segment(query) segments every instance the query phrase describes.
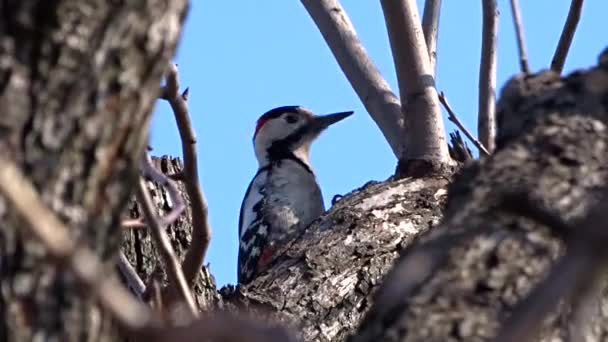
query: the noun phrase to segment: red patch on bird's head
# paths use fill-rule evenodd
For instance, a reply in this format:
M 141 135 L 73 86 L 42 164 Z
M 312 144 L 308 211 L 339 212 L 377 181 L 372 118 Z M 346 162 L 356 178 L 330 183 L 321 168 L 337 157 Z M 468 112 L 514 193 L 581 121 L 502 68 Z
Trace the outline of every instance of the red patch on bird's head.
M 270 118 L 269 117 L 261 116 L 257 121 L 255 130 L 254 135 L 254 139 L 258 132 L 263 126 Z
M 300 110 L 300 106 L 295 106 L 284 106 L 275 108 L 263 114 L 257 121 L 255 130 L 254 135 L 254 139 L 265 123 L 272 119 L 278 118 L 283 114 L 289 112 L 296 113 Z

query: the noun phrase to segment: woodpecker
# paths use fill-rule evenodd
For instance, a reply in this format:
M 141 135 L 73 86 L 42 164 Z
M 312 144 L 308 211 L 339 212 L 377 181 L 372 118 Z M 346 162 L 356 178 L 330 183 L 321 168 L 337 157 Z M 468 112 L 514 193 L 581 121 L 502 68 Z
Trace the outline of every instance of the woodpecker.
M 261 115 L 257 121 L 253 138 L 254 151 L 258 162 L 258 169 L 247 189 L 240 211 L 239 222 L 238 283 L 244 285 L 250 282 L 272 260 L 276 253 L 282 251 L 289 241 L 293 239 L 325 211 L 322 194 L 309 158 L 309 153 L 312 142 L 329 126 L 351 115 L 352 111 L 317 116 L 302 106 L 283 106 L 271 110 Z

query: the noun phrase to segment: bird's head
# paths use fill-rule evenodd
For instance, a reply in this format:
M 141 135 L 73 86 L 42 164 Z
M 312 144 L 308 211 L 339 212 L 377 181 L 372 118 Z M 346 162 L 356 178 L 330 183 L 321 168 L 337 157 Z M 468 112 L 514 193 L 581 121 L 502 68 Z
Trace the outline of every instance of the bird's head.
M 312 142 L 329 126 L 351 115 L 352 111 L 336 113 L 325 115 L 315 115 L 309 110 L 300 106 L 283 106 L 271 110 L 260 116 L 257 122 L 253 138 L 255 153 L 260 167 L 267 165 L 272 159 L 279 159 L 289 153 L 293 154 L 309 165 L 309 152 Z

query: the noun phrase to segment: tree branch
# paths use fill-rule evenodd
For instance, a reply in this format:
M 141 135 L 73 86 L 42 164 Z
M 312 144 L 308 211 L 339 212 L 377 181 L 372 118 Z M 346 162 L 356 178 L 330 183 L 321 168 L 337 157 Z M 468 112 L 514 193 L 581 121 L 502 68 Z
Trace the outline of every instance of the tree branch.
M 21 225 L 42 243 L 55 262 L 67 266 L 82 284 L 116 320 L 134 338 L 153 342 L 175 340 L 188 342 L 205 340 L 238 341 L 244 340 L 255 341 L 295 341 L 293 335 L 283 328 L 271 327 L 259 322 L 222 313 L 217 313 L 183 327 L 164 327 L 153 317 L 152 312 L 147 306 L 136 300 L 114 277 L 107 277 L 104 266 L 95 254 L 88 248 L 79 246 L 70 238 L 68 230 L 55 214 L 44 205 L 30 182 L 26 179 L 12 162 L 0 157 L 0 192 L 26 224 Z M 145 193 L 145 186 L 141 180 L 137 191 Z M 177 263 L 175 268 L 179 270 Z
M 394 63 L 396 68 L 401 100 L 407 129 L 405 154 L 401 157 L 403 161 L 414 160 L 424 160 L 442 164 L 449 161 L 449 157 L 442 118 L 429 59 L 428 51 L 423 35 L 415 0 L 382 0 L 381 2 L 392 51 Z
M 443 92 L 440 92 L 439 97 L 439 101 L 441 102 L 448 113 L 448 119 L 456 125 L 469 139 L 478 149 L 482 153 L 486 156 L 488 156 L 491 154 L 489 152 L 479 140 L 475 139 L 473 135 L 470 133 L 459 119 L 449 104 Z
M 567 18 L 555 52 L 551 64 L 551 69 L 560 74 L 563 69 L 568 52 L 574 36 L 578 22 L 579 22 L 583 4 L 583 0 L 572 0 Z
M 187 251 L 182 265 L 183 271 L 187 284 L 192 287 L 197 275 L 200 271 L 210 242 L 211 230 L 208 218 L 208 206 L 199 180 L 196 149 L 196 139 L 189 115 L 187 106 L 188 88 L 183 94 L 179 94 L 178 72 L 176 64 L 171 63 L 167 72 L 166 85 L 162 90 L 162 98 L 168 101 L 174 113 L 181 138 L 184 167 L 182 173 L 186 191 L 189 197 L 192 213 L 192 221 L 193 227 L 191 243 Z
M 343 72 L 370 115 L 383 134 L 390 146 L 395 156 L 399 159 L 404 143 L 404 123 L 401 111 L 401 104 L 370 58 L 367 52 L 359 40 L 352 24 L 346 13 L 337 0 L 301 0 L 301 2 L 315 23 Z
M 118 255 L 117 265 L 121 274 L 124 278 L 127 285 L 132 292 L 136 295 L 139 300 L 142 300 L 146 287 L 144 283 L 139 276 L 126 257 L 122 251 Z
M 530 70 L 528 62 L 526 45 L 524 36 L 523 21 L 521 17 L 518 0 L 510 0 L 510 2 L 516 35 L 518 48 L 519 57 L 520 65 L 520 69 L 523 73 L 528 74 L 530 73 Z
M 52 211 L 50 211 L 42 201 L 33 186 L 23 175 L 13 162 L 0 157 L 0 192 L 25 223 L 20 227 L 29 232 L 44 245 L 49 254 L 56 263 L 64 265 L 70 269 L 78 280 L 98 299 L 100 303 L 116 320 L 120 325 L 129 329 L 139 329 L 151 320 L 151 312 L 145 305 L 139 302 L 113 277 L 108 277 L 105 266 L 90 249 L 82 246 L 77 246 L 75 241 L 70 237 L 68 230 Z
M 429 55 L 430 68 L 432 71 L 432 75 L 435 76 L 436 72 L 437 48 L 437 41 L 439 28 L 439 24 L 441 5 L 441 0 L 426 0 L 425 3 L 422 22 L 422 26 Z
M 498 17 L 499 15 L 496 0 L 482 0 L 483 15 L 482 32 L 482 43 L 481 58 L 479 76 L 478 120 L 478 136 L 482 144 L 487 148 L 487 152 L 490 153 L 495 149 L 496 125 L 496 117 L 495 113 L 496 101 L 496 93 L 497 51 Z
M 198 317 L 198 311 L 191 292 L 190 287 L 187 283 L 177 258 L 174 252 L 170 242 L 164 230 L 164 227 L 158 218 L 155 212 L 155 207 L 153 204 L 144 180 L 140 179 L 137 186 L 137 199 L 143 211 L 149 230 L 154 242 L 162 257 L 166 268 L 170 288 L 175 288 L 180 295 L 182 300 L 186 303 L 191 313 L 194 317 Z
M 175 222 L 184 211 L 186 206 L 176 184 L 167 176 L 158 170 L 156 168 L 153 164 L 152 160 L 148 153 L 145 153 L 142 162 L 142 175 L 147 178 L 157 183 L 166 189 L 173 205 L 169 213 L 160 218 L 160 225 L 166 226 Z

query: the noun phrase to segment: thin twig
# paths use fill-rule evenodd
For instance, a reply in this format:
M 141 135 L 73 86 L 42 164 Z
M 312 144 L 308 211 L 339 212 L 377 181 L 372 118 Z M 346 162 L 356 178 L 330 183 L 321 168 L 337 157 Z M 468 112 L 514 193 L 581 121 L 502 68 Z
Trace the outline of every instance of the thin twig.
M 182 266 L 184 275 L 188 285 L 192 287 L 205 259 L 211 237 L 211 230 L 208 218 L 208 206 L 198 177 L 198 164 L 196 150 L 196 137 L 191 123 L 186 100 L 188 96 L 187 89 L 183 94 L 179 93 L 178 73 L 176 64 L 170 64 L 166 79 L 166 85 L 162 91 L 162 96 L 170 105 L 174 113 L 181 140 L 184 165 L 183 172 L 183 180 L 190 202 L 192 217 L 192 239 L 185 256 Z
M 137 188 L 137 199 L 143 211 L 152 238 L 163 259 L 170 285 L 176 288 L 182 299 L 186 304 L 194 317 L 198 317 L 198 311 L 190 289 L 187 283 L 178 260 L 174 252 L 169 239 L 164 230 L 164 226 L 162 225 L 155 212 L 155 208 L 144 180 L 140 178 Z
M 29 232 L 31 236 L 42 243 L 51 257 L 50 261 L 68 268 L 82 285 L 84 293 L 98 300 L 101 305 L 133 339 L 151 342 L 179 341 L 188 342 L 212 340 L 223 341 L 286 342 L 295 341 L 294 335 L 284 328 L 277 326 L 270 326 L 263 322 L 224 313 L 215 313 L 185 326 L 166 326 L 159 321 L 148 306 L 140 302 L 113 277 L 108 277 L 103 264 L 89 248 L 77 245 L 70 235 L 68 229 L 59 219 L 41 200 L 33 186 L 23 175 L 14 163 L 0 156 L 0 192 L 14 211 L 24 222 L 19 227 Z
M 479 151 L 487 156 L 491 155 L 481 142 L 474 138 L 470 132 L 469 132 L 458 118 L 455 113 L 452 109 L 447 100 L 444 93 L 440 92 L 438 96 L 441 103 L 444 107 L 448 113 L 448 119 L 456 125 L 469 139 L 478 149 Z
M 70 236 L 68 229 L 58 218 L 41 200 L 33 186 L 23 175 L 13 162 L 0 157 L 0 191 L 13 209 L 22 219 L 24 224 L 18 226 L 30 232 L 33 237 L 42 242 L 55 263 L 64 265 L 72 271 L 77 279 L 86 287 L 87 292 L 98 298 L 100 303 L 114 318 L 121 326 L 131 331 L 140 329 L 150 322 L 152 318 L 151 312 L 148 307 L 134 298 L 128 290 L 113 277 L 108 277 L 103 264 L 95 254 L 88 247 L 78 246 Z
M 178 178 L 178 176 L 183 174 L 181 172 L 174 175 L 166 175 L 156 169 L 148 153 L 146 153 L 141 163 L 142 175 L 147 178 L 150 179 L 166 189 L 169 195 L 172 205 L 171 211 L 159 219 L 164 226 L 174 223 L 182 214 L 186 207 L 185 203 L 172 177 Z M 134 219 L 126 219 L 121 222 L 122 228 L 129 229 L 139 229 L 146 228 L 147 226 L 144 220 L 140 218 Z
M 510 0 L 512 12 L 518 47 L 519 54 L 520 68 L 523 73 L 528 74 L 530 73 L 530 70 L 528 62 L 526 45 L 524 36 L 523 21 L 521 17 L 518 0 Z
M 442 0 L 426 0 L 425 3 L 422 22 L 422 26 L 427 47 L 429 55 L 430 68 L 434 77 L 436 73 L 437 47 L 437 43 L 439 27 L 440 12 Z
M 145 291 L 146 287 L 144 283 L 139 276 L 122 251 L 120 251 L 118 257 L 117 264 L 120 272 L 125 279 L 127 285 L 138 298 L 139 300 L 143 300 L 143 295 Z
M 578 22 L 579 22 L 583 4 L 583 0 L 572 0 L 567 18 L 555 52 L 551 64 L 551 69 L 559 74 L 562 72 L 568 52 L 574 36 Z
M 498 20 L 499 15 L 496 0 L 482 0 L 483 15 L 482 32 L 482 39 L 481 58 L 479 74 L 478 122 L 478 135 L 481 142 L 487 149 L 488 152 L 492 152 L 495 148 L 496 126 L 496 118 L 495 114 L 496 100 L 497 48 Z
M 161 219 L 161 225 L 166 226 L 175 222 L 183 212 L 186 207 L 185 203 L 179 191 L 175 182 L 161 172 L 154 166 L 151 158 L 147 152 L 145 155 L 141 164 L 142 172 L 143 176 L 157 183 L 166 189 L 168 193 L 173 206 L 170 212 L 164 215 Z
M 448 163 L 450 160 L 440 106 L 438 102 L 434 79 L 429 61 L 428 49 L 425 42 L 415 0 L 381 0 L 382 7 L 390 43 L 399 86 L 400 100 L 403 105 L 404 119 L 408 128 L 406 139 L 406 151 L 399 161 L 424 160 L 439 164 Z
M 126 219 L 121 222 L 121 227 L 125 229 L 142 229 L 147 227 L 145 223 L 142 219 L 138 218 L 134 218 L 136 219 Z
M 365 107 L 369 114 L 380 129 L 396 157 L 400 159 L 404 141 L 404 124 L 400 101 L 395 95 L 386 81 L 376 67 L 358 38 L 353 25 L 345 11 L 337 0 L 301 0 L 301 2 L 315 23 L 343 72 Z

